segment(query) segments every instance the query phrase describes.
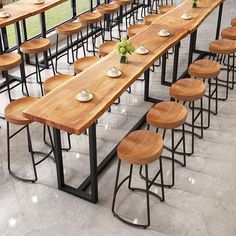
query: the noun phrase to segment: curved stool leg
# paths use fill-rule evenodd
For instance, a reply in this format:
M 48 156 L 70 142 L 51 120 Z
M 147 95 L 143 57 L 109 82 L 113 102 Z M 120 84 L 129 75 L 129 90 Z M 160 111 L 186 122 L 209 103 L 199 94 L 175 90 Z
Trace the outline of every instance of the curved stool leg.
M 15 133 L 11 135 L 10 134 L 10 126 L 8 122 L 7 123 L 7 150 L 8 168 L 9 174 L 13 176 L 15 178 L 21 180 L 25 182 L 31 182 L 33 183 L 37 181 L 37 174 L 35 164 L 34 156 L 32 150 L 31 139 L 28 127 L 28 125 L 23 127 Z M 34 173 L 34 179 L 29 179 L 22 177 L 19 176 L 11 170 L 11 162 L 10 145 L 10 139 L 12 138 L 18 133 L 22 130 L 24 129 L 25 127 L 27 130 L 27 135 L 29 151 L 31 153 L 31 157 Z
M 124 223 L 132 226 L 146 228 L 150 226 L 150 210 L 149 195 L 151 194 L 156 197 L 157 197 L 162 201 L 164 201 L 164 189 L 162 185 L 162 197 L 161 197 L 154 193 L 149 190 L 156 179 L 158 176 L 160 172 L 161 174 L 161 182 L 163 183 L 162 163 L 160 157 L 160 170 L 153 180 L 153 182 L 149 181 L 148 172 L 148 165 L 145 165 L 145 176 L 146 188 L 144 189 L 131 187 L 132 178 L 133 166 L 131 163 L 130 168 L 130 174 L 119 183 L 119 178 L 121 161 L 119 158 L 118 164 L 116 178 L 114 192 L 112 206 L 112 212 L 114 216 Z M 146 194 L 147 219 L 147 223 L 145 224 L 136 224 L 126 220 L 115 212 L 115 206 L 117 195 L 117 194 L 120 188 L 128 179 L 128 188 L 133 191 L 138 191 L 145 192 Z

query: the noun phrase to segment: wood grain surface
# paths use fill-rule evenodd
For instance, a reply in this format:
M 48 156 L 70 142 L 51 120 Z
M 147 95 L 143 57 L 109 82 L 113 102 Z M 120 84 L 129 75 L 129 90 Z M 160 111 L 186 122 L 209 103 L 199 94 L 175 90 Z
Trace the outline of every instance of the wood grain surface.
M 176 24 L 165 22 L 163 24 L 162 15 L 157 21 L 142 32 L 134 36 L 131 40 L 134 46 L 137 47 L 141 44 L 150 50 L 150 53 L 146 55 L 140 55 L 134 54 L 128 57 L 128 64 L 119 64 L 120 59 L 118 54 L 115 50 L 86 70 L 77 75 L 74 80 L 67 82 L 62 86 L 52 91 L 35 103 L 35 105 L 24 111 L 25 117 L 54 127 L 66 131 L 79 135 L 99 118 L 113 103 L 117 98 L 121 96 L 132 83 L 137 79 L 159 58 L 169 49 L 189 34 L 189 30 L 187 28 L 181 28 Z M 94 94 L 94 98 L 88 103 L 81 103 L 74 98 L 82 89 L 86 89 Z M 201 3 L 207 2 L 207 8 L 206 15 L 210 14 L 212 5 L 212 12 L 223 0 L 202 0 Z M 113 79 L 106 76 L 106 72 L 113 66 L 119 69 L 122 73 L 121 77 Z M 162 28 L 165 28 L 172 34 L 168 37 L 161 37 L 157 34 Z M 179 14 L 181 6 L 176 8 L 171 14 L 175 11 Z M 199 21 L 207 17 L 201 16 Z M 189 5 L 189 0 L 185 2 Z M 185 10 L 180 11 L 184 12 Z

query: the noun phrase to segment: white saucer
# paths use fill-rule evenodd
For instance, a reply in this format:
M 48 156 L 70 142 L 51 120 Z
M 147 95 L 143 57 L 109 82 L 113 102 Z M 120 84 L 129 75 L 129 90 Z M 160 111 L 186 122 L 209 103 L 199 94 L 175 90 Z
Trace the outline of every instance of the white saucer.
M 8 13 L 7 12 L 5 16 L 1 16 L 0 14 L 0 18 L 7 18 L 11 15 Z
M 36 5 L 42 4 L 46 1 L 42 0 L 42 1 L 37 2 L 39 1 L 34 1 L 35 6 Z
M 146 47 L 146 50 L 142 52 L 141 53 L 138 49 L 138 47 L 135 51 L 136 54 L 144 55 L 149 53 L 149 51 Z
M 192 16 L 188 15 L 190 16 L 187 17 L 183 15 L 180 17 L 185 20 L 189 20 L 192 19 Z
M 109 71 L 107 71 L 106 75 L 109 77 L 113 78 L 117 78 L 121 76 L 122 72 L 121 71 L 117 71 L 117 74 L 115 75 L 109 73 Z
M 170 36 L 170 32 L 165 33 L 167 34 L 163 34 L 160 32 L 157 34 L 162 37 L 166 37 Z
M 76 95 L 76 100 L 77 100 L 81 102 L 87 102 L 93 99 L 93 94 L 89 93 L 89 96 L 87 97 L 86 98 L 81 96 L 80 93 Z

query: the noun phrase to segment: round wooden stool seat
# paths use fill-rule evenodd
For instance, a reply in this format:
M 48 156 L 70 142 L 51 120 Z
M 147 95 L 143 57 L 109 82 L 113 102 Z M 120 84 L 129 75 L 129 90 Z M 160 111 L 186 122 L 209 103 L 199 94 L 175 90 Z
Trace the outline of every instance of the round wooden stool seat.
M 200 80 L 187 78 L 185 79 L 181 79 L 175 82 L 170 88 L 169 93 L 171 97 L 179 100 L 184 101 L 192 102 L 197 100 L 203 97 L 205 93 L 205 88 L 206 90 L 205 84 Z
M 210 52 L 218 54 L 226 55 L 235 53 L 236 51 L 236 41 L 227 39 L 218 39 L 220 40 L 216 40 L 210 43 L 209 48 Z
M 95 56 L 89 56 L 87 57 L 81 58 L 75 61 L 74 66 L 74 71 L 76 74 L 80 73 L 94 64 L 100 60 L 100 58 Z
M 146 25 L 150 25 L 151 24 L 162 15 L 159 14 L 152 14 L 144 16 L 144 24 Z
M 135 24 L 137 25 L 132 25 L 128 27 L 127 33 L 129 37 L 131 37 L 143 31 L 149 27 L 148 25 L 142 24 Z
M 134 0 L 113 0 L 113 2 L 120 6 L 123 5 L 127 5 L 132 4 Z
M 61 25 L 56 28 L 56 30 L 57 34 L 64 35 L 71 35 L 76 34 L 81 31 L 82 31 L 82 24 L 79 22 L 68 22 L 66 23 Z
M 231 23 L 232 27 L 236 27 L 236 18 L 233 18 L 231 21 Z
M 160 14 L 162 15 L 176 8 L 176 6 L 170 5 L 166 5 L 164 6 L 160 6 L 159 9 Z
M 119 5 L 113 2 L 112 2 L 108 4 L 102 4 L 97 7 L 97 11 L 102 14 L 110 14 L 118 11 L 119 7 Z
M 53 76 L 47 79 L 43 84 L 43 86 L 45 94 L 49 93 L 49 92 L 66 82 L 72 78 L 73 78 L 73 76 L 69 74 L 59 74 L 54 76 Z
M 202 60 L 198 60 L 191 64 L 188 69 L 188 72 L 191 76 L 201 78 L 212 78 L 216 77 L 220 74 L 221 68 L 221 66 L 217 61 L 205 59 L 200 59 Z
M 236 27 L 229 27 L 225 28 L 224 30 L 222 30 L 221 34 L 222 38 L 227 39 L 236 40 Z
M 21 56 L 20 54 L 14 53 L 8 53 L 0 55 L 0 71 L 6 71 L 10 69 L 15 68 L 16 66 L 20 65 L 22 61 Z
M 97 12 L 89 12 L 85 13 L 79 16 L 78 19 L 80 23 L 87 24 L 91 24 L 99 22 L 102 18 L 102 17 L 101 13 Z
M 188 114 L 187 108 L 183 105 L 179 103 L 170 101 L 166 101 L 168 102 L 161 102 L 155 105 L 151 108 L 147 114 L 147 123 L 157 128 L 170 129 L 178 128 L 179 127 L 183 124 L 184 124 L 187 118 L 187 114 Z
M 12 102 L 8 105 L 6 107 L 4 111 L 5 115 L 5 119 L 10 123 L 18 125 L 25 125 L 34 122 L 28 119 L 23 116 L 23 111 L 32 105 L 40 98 L 34 97 L 23 97 Z
M 144 164 L 150 164 L 161 156 L 163 149 L 164 142 L 160 135 L 151 131 L 145 130 L 137 130 L 127 135 L 121 142 L 118 146 L 117 149 L 117 154 L 120 159 L 131 164 L 143 165 Z
M 106 41 L 105 43 L 101 44 L 98 48 L 99 55 L 102 57 L 104 57 L 110 53 L 110 52 L 114 50 L 118 42 L 116 41 Z
M 37 54 L 43 52 L 44 52 L 50 48 L 50 40 L 45 38 L 36 38 L 38 39 L 33 39 L 29 41 L 24 42 L 20 47 L 20 49 L 23 53 L 30 54 Z

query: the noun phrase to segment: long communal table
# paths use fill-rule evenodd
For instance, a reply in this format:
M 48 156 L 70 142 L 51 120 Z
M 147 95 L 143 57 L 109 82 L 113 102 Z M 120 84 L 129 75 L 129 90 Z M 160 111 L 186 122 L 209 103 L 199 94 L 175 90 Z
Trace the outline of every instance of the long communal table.
M 198 27 L 203 20 L 218 6 L 224 3 L 222 0 L 201 0 L 201 7 L 204 11 L 196 10 L 196 19 L 188 22 L 188 27 L 179 27 L 178 24 L 169 23 L 162 18 L 168 19 L 168 15 L 174 15 L 175 10 L 162 17 L 144 31 L 132 38 L 132 44 L 136 47 L 142 44 L 150 50 L 150 53 L 146 55 L 140 55 L 134 54 L 130 56 L 128 64 L 119 64 L 119 55 L 114 51 L 91 67 L 37 101 L 34 105 L 24 111 L 24 116 L 34 121 L 53 127 L 58 186 L 59 189 L 66 192 L 94 203 L 98 202 L 98 176 L 110 162 L 116 154 L 116 147 L 107 155 L 101 163 L 97 166 L 96 122 L 97 119 L 102 116 L 118 97 L 122 95 L 131 84 L 135 81 L 143 74 L 145 79 L 144 92 L 144 100 L 151 102 L 159 102 L 160 100 L 150 97 L 149 92 L 149 69 L 154 63 L 158 59 L 167 53 L 169 49 L 179 44 L 181 40 L 191 33 L 194 27 Z M 90 175 L 76 188 L 65 183 L 63 163 L 63 157 L 61 145 L 61 130 L 78 135 L 82 134 L 87 129 L 89 129 L 89 137 Z M 74 98 L 82 89 L 87 89 L 94 94 L 93 100 L 87 103 L 81 103 Z M 122 76 L 117 79 L 112 79 L 106 76 L 107 71 L 111 66 L 115 66 L 122 71 Z M 168 38 L 157 36 L 161 28 L 168 28 L 171 34 Z M 134 126 L 129 132 L 140 128 L 146 121 L 144 113 L 143 117 Z M 187 0 L 184 4 L 179 6 L 176 11 L 176 21 L 180 20 L 178 13 L 185 4 L 189 5 L 192 0 Z M 91 192 L 86 190 L 91 185 Z M 178 60 L 175 57 L 175 64 Z

